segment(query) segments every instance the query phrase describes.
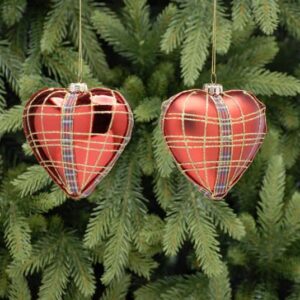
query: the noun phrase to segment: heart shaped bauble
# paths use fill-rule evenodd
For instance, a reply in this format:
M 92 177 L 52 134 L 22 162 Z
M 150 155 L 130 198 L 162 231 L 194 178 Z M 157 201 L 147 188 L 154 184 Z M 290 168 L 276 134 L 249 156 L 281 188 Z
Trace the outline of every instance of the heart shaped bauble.
M 224 92 L 221 85 L 215 84 L 207 84 L 203 91 L 199 89 L 184 91 L 174 96 L 164 103 L 162 115 L 162 129 L 164 137 L 173 157 L 181 171 L 208 197 L 214 199 L 222 199 L 239 179 L 250 165 L 261 145 L 266 133 L 266 127 L 265 106 L 251 93 L 241 90 L 232 90 Z
M 43 166 L 52 178 L 64 191 L 70 197 L 76 199 L 87 197 L 101 180 L 110 170 L 128 142 L 130 138 L 133 125 L 133 115 L 127 102 L 119 92 L 103 88 L 95 88 L 88 90 L 86 84 L 82 83 L 71 84 L 69 89 L 57 88 L 44 89 L 34 94 L 26 104 L 23 116 L 23 126 L 27 140 L 41 166 Z

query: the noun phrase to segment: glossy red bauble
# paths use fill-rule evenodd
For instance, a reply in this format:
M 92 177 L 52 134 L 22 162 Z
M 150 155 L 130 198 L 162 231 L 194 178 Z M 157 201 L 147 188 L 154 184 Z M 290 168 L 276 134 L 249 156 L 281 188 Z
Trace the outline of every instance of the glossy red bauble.
M 164 103 L 162 118 L 162 127 L 164 138 L 171 153 L 181 171 L 208 197 L 214 199 L 222 199 L 234 184 L 239 180 L 254 158 L 262 143 L 266 132 L 265 106 L 251 93 L 241 90 L 220 91 L 215 94 L 213 87 L 209 90 L 191 90 L 182 92 L 174 96 Z
M 48 88 L 40 91 L 33 95 L 26 105 L 23 117 L 23 126 L 27 140 L 34 153 L 37 160 L 46 170 L 52 178 L 64 191 L 67 195 L 75 199 L 86 197 L 93 191 L 96 185 L 110 170 L 130 139 L 133 123 L 133 117 L 129 106 L 124 98 L 119 92 L 103 88 L 95 88 L 88 90 L 75 90 L 71 92 L 62 88 Z

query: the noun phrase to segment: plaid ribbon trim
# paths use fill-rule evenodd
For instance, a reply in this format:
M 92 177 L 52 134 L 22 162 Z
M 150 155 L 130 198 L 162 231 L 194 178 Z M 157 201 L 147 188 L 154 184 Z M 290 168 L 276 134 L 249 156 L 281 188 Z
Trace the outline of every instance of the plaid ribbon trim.
M 62 148 L 62 156 L 63 168 L 67 185 L 71 194 L 78 194 L 78 188 L 74 161 L 73 144 L 73 114 L 75 106 L 77 99 L 77 93 L 68 93 L 63 103 L 62 108 L 61 128 L 62 128 L 61 138 Z
M 228 109 L 223 100 L 222 96 L 218 95 L 214 95 L 212 98 L 215 104 L 218 114 L 219 119 L 220 137 L 220 142 L 219 163 L 217 173 L 217 177 L 214 190 L 214 196 L 220 196 L 227 192 L 227 188 L 230 168 L 232 153 L 232 131 L 230 115 Z

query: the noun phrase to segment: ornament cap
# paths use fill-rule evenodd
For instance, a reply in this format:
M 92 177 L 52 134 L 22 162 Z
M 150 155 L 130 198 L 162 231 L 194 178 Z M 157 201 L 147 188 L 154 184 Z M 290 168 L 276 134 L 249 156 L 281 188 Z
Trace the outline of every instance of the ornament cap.
M 212 83 L 208 83 L 210 84 L 204 84 L 203 89 L 207 92 L 212 95 L 218 95 L 223 93 L 223 86 L 220 84 Z
M 76 83 L 71 83 L 68 88 L 70 92 L 87 92 L 88 90 L 87 84 L 85 83 L 78 82 Z

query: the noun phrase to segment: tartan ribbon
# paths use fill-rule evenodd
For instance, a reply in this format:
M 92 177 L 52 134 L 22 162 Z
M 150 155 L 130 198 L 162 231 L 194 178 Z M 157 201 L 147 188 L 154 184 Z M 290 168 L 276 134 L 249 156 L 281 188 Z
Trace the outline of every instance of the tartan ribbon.
M 229 111 L 223 100 L 222 95 L 213 95 L 212 98 L 215 104 L 217 111 L 219 120 L 220 138 L 220 143 L 219 162 L 217 171 L 217 175 L 214 192 L 214 197 L 219 197 L 227 192 L 228 181 L 232 154 L 232 129 L 230 115 Z
M 73 149 L 73 114 L 75 109 L 75 105 L 77 100 L 77 94 L 74 92 L 68 93 L 62 105 L 62 112 L 61 125 L 62 131 L 61 129 L 62 152 L 62 158 L 63 168 L 67 185 L 68 188 L 71 194 L 77 194 L 78 192 L 77 178 L 76 176 L 75 161 Z

